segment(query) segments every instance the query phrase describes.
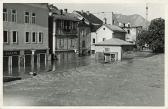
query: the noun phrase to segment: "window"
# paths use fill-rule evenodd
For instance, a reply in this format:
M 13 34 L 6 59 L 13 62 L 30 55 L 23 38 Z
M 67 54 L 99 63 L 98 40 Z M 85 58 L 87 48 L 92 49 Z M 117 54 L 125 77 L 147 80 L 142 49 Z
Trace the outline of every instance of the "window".
M 25 22 L 25 23 L 29 23 L 29 12 L 25 12 L 24 17 L 25 15 L 25 20 L 24 18 Z
M 110 48 L 105 48 L 105 52 L 109 52 L 110 50 Z
M 17 31 L 13 31 L 12 34 L 12 41 L 13 43 L 17 43 L 18 32 Z
M 41 43 L 42 43 L 43 37 L 43 33 L 41 32 L 39 33 L 38 42 Z
M 32 42 L 35 43 L 36 43 L 36 33 L 34 31 L 32 34 Z
M 82 30 L 81 33 L 82 36 L 84 36 L 84 30 Z
M 130 34 L 130 30 L 127 30 L 127 33 Z
M 93 43 L 95 43 L 95 38 L 93 38 Z
M 7 21 L 7 9 L 3 9 L 3 21 Z
M 12 10 L 11 15 L 11 20 L 12 22 L 16 22 L 16 10 Z
M 82 47 L 85 47 L 85 41 L 82 41 Z
M 30 32 L 26 32 L 26 35 L 25 42 L 28 43 L 30 42 Z
M 4 43 L 8 43 L 8 31 L 3 31 L 3 41 Z
M 103 41 L 107 40 L 105 39 L 107 38 L 103 38 Z
M 32 13 L 32 24 L 35 24 L 36 22 L 36 17 L 35 13 Z

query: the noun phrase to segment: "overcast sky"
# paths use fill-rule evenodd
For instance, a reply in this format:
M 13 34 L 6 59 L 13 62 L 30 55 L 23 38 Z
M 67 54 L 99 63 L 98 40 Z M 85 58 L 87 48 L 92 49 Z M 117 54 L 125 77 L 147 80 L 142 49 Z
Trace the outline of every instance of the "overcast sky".
M 76 4 L 68 3 L 59 3 L 55 4 L 59 9 L 63 9 L 67 8 L 69 12 L 73 12 L 71 11 L 76 10 L 81 11 L 79 10 L 90 11 L 92 13 L 107 12 L 111 12 L 113 11 L 115 13 L 120 13 L 125 15 L 138 14 L 144 17 L 145 19 L 145 11 L 146 13 L 145 8 L 146 4 L 144 3 L 132 4 L 134 3 L 114 3 L 106 4 L 108 3 L 102 4 L 99 3 L 95 4 L 89 4 L 83 3 L 79 4 L 75 3 Z M 165 18 L 165 14 L 164 9 L 165 8 L 164 4 L 149 3 L 148 4 L 149 9 L 148 14 L 149 12 L 148 19 L 150 21 L 152 19 L 160 17 Z M 102 14 L 105 16 L 111 13 L 105 13 L 107 14 Z

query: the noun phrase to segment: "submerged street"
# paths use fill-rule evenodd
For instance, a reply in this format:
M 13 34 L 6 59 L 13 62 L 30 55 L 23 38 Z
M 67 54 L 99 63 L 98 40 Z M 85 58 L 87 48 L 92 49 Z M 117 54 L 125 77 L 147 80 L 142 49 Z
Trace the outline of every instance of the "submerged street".
M 41 73 L 34 77 L 16 81 L 4 83 L 4 105 L 10 105 L 15 106 L 13 105 L 36 106 L 160 106 L 164 105 L 164 54 L 155 55 L 150 57 L 142 58 L 136 58 L 116 63 L 106 64 L 97 63 L 93 64 L 87 64 L 87 66 L 73 67 L 72 69 L 58 70 L 52 71 L 45 73 Z

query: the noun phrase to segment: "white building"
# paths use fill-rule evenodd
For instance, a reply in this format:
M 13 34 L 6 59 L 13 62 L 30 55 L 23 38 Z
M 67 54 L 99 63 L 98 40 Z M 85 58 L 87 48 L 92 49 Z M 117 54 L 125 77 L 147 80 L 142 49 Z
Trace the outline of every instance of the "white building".
M 129 51 L 133 49 L 133 45 L 135 44 L 130 43 L 120 39 L 116 38 L 112 38 L 101 42 L 99 42 L 96 44 L 95 45 L 96 59 L 106 61 L 104 62 L 116 61 L 120 61 L 122 58 L 122 53 L 125 51 Z
M 118 38 L 122 40 L 125 40 L 125 36 L 126 32 L 121 28 L 119 26 L 107 24 L 103 24 L 95 33 L 92 33 L 91 38 L 91 48 L 92 52 L 95 52 L 95 44 L 96 44 L 103 41 L 113 38 Z

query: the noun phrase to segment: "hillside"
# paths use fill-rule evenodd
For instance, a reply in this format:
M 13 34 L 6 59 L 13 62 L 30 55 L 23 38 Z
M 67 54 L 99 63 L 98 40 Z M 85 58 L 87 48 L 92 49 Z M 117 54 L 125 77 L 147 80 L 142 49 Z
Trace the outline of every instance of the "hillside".
M 128 23 L 128 22 L 133 26 L 141 26 L 145 27 L 146 26 L 145 22 L 146 22 L 145 18 L 144 18 L 140 15 L 137 14 L 129 15 L 115 14 L 115 16 L 119 22 L 124 23 Z M 149 23 L 151 22 L 147 21 L 147 25 L 151 24 Z

